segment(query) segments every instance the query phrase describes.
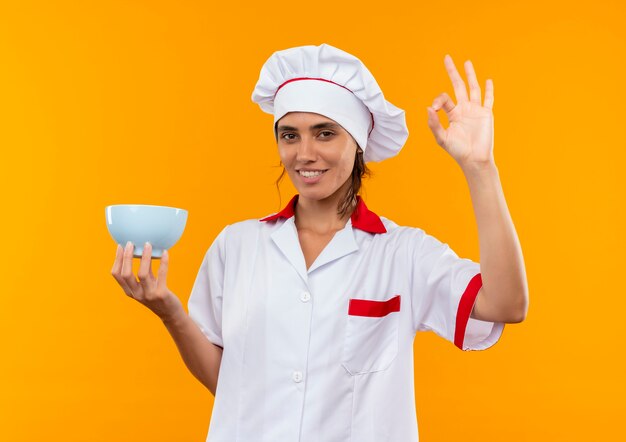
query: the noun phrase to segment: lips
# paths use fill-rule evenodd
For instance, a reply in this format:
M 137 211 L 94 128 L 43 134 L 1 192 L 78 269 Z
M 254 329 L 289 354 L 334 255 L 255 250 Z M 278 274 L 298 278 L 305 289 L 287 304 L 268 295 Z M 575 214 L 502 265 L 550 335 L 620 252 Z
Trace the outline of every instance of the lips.
M 305 177 L 314 177 L 323 175 L 327 170 L 302 170 L 302 169 L 297 172 L 302 176 Z
M 298 171 L 298 175 L 301 181 L 302 182 L 308 184 L 314 184 L 320 181 L 328 170 L 309 171 L 303 170 Z

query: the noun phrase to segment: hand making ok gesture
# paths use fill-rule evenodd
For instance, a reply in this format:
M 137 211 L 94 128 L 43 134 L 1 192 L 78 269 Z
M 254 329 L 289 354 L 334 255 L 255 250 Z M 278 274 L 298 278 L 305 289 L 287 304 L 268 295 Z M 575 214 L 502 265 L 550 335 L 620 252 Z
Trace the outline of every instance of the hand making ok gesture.
M 472 63 L 468 60 L 464 64 L 469 84 L 470 96 L 468 101 L 466 86 L 449 55 L 444 58 L 445 66 L 454 88 L 457 104 L 455 104 L 445 91 L 434 99 L 432 107 L 428 107 L 428 125 L 435 137 L 437 144 L 445 149 L 463 169 L 490 165 L 494 162 L 493 155 L 494 129 L 492 108 L 494 99 L 493 94 L 493 82 L 490 78 L 486 80 L 484 104 L 481 104 L 481 90 Z M 446 112 L 449 122 L 447 130 L 442 127 L 437 112 L 441 107 Z

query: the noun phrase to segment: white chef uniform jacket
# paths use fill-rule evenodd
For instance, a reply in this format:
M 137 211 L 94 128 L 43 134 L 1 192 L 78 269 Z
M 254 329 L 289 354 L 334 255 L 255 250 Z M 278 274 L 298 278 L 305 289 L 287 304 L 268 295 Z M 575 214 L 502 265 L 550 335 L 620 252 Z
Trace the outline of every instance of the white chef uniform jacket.
M 413 342 L 416 332 L 430 330 L 464 350 L 483 350 L 497 342 L 503 331 L 504 323 L 485 322 L 469 317 L 481 284 L 479 264 L 457 256 L 450 247 L 418 228 L 401 226 L 370 211 L 360 197 L 356 208 L 344 228 L 337 232 L 307 271 L 294 220 L 295 195 L 282 211 L 262 219 L 252 219 L 226 225 L 205 254 L 188 302 L 190 316 L 210 341 L 224 348 L 207 442 L 417 442 L 418 438 L 414 390 Z

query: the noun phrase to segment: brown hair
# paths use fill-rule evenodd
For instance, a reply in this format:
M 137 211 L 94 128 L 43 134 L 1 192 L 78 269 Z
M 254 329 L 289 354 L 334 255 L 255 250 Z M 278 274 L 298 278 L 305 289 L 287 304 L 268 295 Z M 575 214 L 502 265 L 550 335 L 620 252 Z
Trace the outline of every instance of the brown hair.
M 351 175 L 349 179 L 351 182 L 351 186 L 349 187 L 345 197 L 338 205 L 338 216 L 343 217 L 351 209 L 356 202 L 356 198 L 361 188 L 362 182 L 362 178 L 366 176 L 371 177 L 373 172 L 366 166 L 363 155 L 364 155 L 364 151 L 357 145 L 357 152 L 355 156 L 355 160 Z M 275 182 L 279 195 L 279 205 L 282 206 L 280 202 L 280 193 L 279 184 L 287 170 L 283 167 L 282 173 Z

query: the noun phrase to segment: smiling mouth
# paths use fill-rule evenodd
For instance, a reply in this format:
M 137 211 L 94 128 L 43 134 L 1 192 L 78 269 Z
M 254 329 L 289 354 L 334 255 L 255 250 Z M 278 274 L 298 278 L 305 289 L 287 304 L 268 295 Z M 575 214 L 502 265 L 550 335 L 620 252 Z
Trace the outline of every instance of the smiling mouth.
M 310 178 L 313 177 L 319 176 L 325 173 L 328 170 L 309 171 L 305 171 L 301 170 L 297 172 L 301 175 L 301 176 Z

